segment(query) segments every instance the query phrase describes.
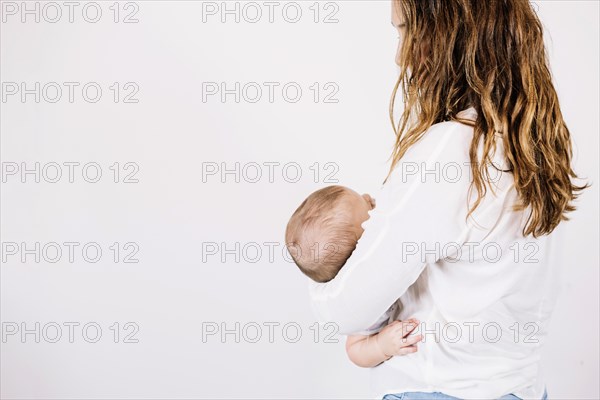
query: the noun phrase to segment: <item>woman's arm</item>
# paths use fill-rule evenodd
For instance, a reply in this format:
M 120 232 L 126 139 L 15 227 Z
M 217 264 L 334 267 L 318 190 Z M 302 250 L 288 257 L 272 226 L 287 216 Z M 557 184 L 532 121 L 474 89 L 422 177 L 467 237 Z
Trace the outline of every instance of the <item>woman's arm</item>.
M 335 322 L 341 334 L 350 334 L 363 330 L 374 322 L 418 277 L 428 263 L 433 263 L 462 244 L 466 231 L 467 198 L 470 181 L 470 171 L 468 151 L 472 135 L 472 129 L 456 122 L 444 122 L 431 127 L 421 140 L 410 148 L 386 184 L 376 196 L 377 207 L 370 212 L 370 218 L 363 225 L 365 230 L 355 250 L 345 265 L 334 279 L 326 283 L 310 282 L 310 293 L 313 309 L 321 321 Z

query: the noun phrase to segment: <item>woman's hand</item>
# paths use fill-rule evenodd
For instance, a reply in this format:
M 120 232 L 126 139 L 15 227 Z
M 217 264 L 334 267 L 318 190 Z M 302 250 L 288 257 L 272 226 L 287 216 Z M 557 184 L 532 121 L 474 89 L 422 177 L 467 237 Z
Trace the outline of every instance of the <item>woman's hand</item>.
M 408 337 L 409 334 L 419 325 L 419 321 L 413 318 L 403 321 L 395 321 L 385 327 L 377 334 L 375 338 L 377 345 L 386 358 L 387 360 L 393 356 L 399 356 L 417 352 L 417 343 L 423 339 L 421 334 Z

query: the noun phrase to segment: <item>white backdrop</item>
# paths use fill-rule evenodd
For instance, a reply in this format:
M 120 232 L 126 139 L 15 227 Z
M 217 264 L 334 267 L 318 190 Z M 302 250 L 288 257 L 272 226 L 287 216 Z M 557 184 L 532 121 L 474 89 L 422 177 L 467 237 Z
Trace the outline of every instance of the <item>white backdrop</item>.
M 385 175 L 393 137 L 386 110 L 397 72 L 394 61 L 397 32 L 390 25 L 389 1 L 213 2 L 174 1 L 98 2 L 2 2 L 0 51 L 2 184 L 1 189 L 1 397 L 6 398 L 356 398 L 368 396 L 368 371 L 350 365 L 334 326 L 317 326 L 309 308 L 305 280 L 282 252 L 285 223 L 300 201 L 311 191 L 336 181 L 366 193 L 378 187 Z M 578 211 L 554 233 L 561 238 L 553 261 L 561 264 L 564 278 L 543 362 L 551 398 L 599 398 L 598 266 L 599 5 L 597 1 L 536 1 L 545 28 L 550 60 L 563 112 L 575 141 L 575 170 L 596 184 L 581 197 Z

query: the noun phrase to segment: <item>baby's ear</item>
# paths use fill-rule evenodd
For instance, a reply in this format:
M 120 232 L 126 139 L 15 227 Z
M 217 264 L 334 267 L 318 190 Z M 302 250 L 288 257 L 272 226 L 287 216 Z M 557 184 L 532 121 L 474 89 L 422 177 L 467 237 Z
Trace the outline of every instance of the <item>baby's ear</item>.
M 368 194 L 362 194 L 363 198 L 369 203 L 372 209 L 376 207 L 376 202 L 374 198 L 373 198 Z

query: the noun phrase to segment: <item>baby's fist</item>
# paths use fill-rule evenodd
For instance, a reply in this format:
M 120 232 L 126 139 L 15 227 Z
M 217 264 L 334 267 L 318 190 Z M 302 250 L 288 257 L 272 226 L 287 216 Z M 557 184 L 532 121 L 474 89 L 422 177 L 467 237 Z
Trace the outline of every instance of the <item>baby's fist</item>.
M 419 321 L 413 318 L 403 321 L 395 321 L 383 328 L 376 337 L 377 343 L 380 350 L 388 359 L 394 356 L 404 355 L 416 352 L 417 348 L 416 343 L 422 340 L 422 335 L 418 335 L 407 337 L 418 325 Z

